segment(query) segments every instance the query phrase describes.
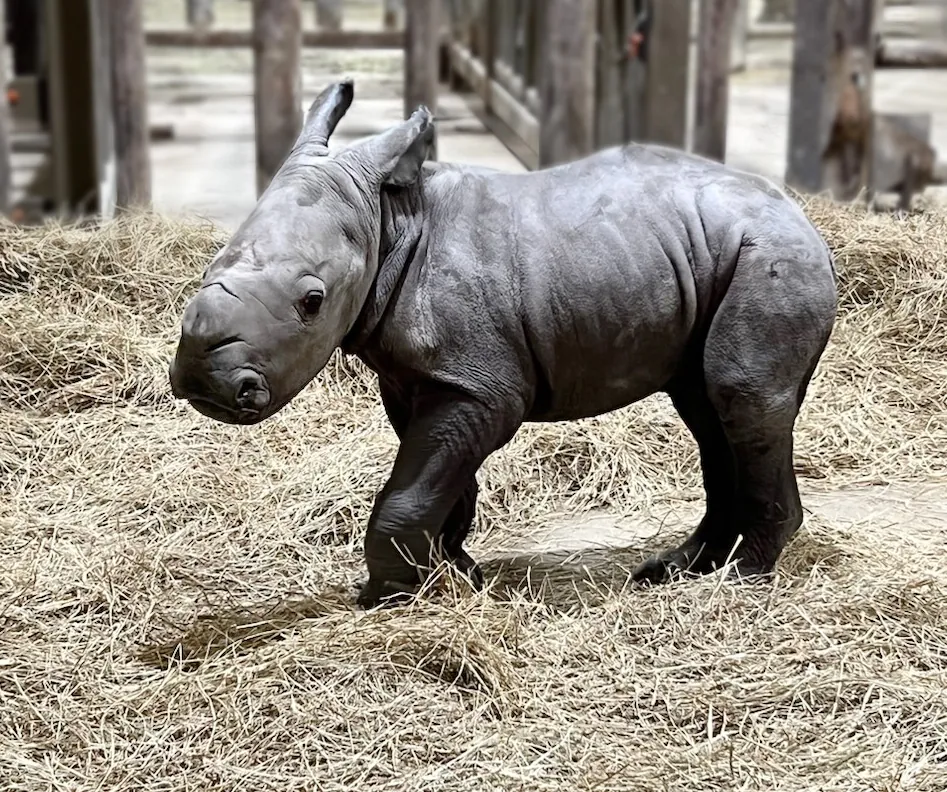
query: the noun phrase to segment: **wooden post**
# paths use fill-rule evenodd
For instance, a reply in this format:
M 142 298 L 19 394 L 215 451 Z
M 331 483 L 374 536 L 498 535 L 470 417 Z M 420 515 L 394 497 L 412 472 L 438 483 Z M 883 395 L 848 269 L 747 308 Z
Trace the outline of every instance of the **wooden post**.
M 798 190 L 815 192 L 828 189 L 837 199 L 849 200 L 870 183 L 874 30 L 876 0 L 797 0 L 790 98 L 789 157 L 786 182 Z
M 693 148 L 696 153 L 723 162 L 726 154 L 726 134 L 728 111 L 731 33 L 738 0 L 700 0 L 696 94 Z
M 404 72 L 404 117 L 408 118 L 420 105 L 425 105 L 436 117 L 437 105 L 439 60 L 440 0 L 406 0 Z M 437 160 L 437 143 L 436 136 L 428 158 Z
M 301 17 L 301 0 L 254 0 L 253 10 L 254 64 L 254 96 L 257 178 L 257 195 L 262 194 L 283 162 L 299 134 L 302 124 L 301 69 L 302 34 Z
M 636 33 L 640 24 L 644 19 L 640 14 L 639 2 L 635 0 L 622 0 L 620 7 L 621 14 L 619 28 L 625 38 L 624 45 L 626 56 L 622 64 L 621 76 L 622 80 L 623 124 L 623 141 L 639 140 L 645 137 L 645 101 L 647 70 L 645 62 L 639 57 L 632 57 L 628 49 L 629 37 Z
M 404 14 L 404 0 L 383 0 L 383 28 L 386 30 L 397 30 L 400 20 Z
M 214 19 L 214 4 L 213 0 L 186 0 L 186 9 L 187 23 L 191 28 L 202 31 L 210 29 L 213 25 Z
M 12 175 L 11 126 L 7 99 L 6 50 L 6 39 L 5 2 L 0 2 L 0 88 L 2 92 L 0 99 L 0 215 L 8 215 L 10 208 Z
M 599 0 L 597 64 L 596 95 L 596 148 L 602 148 L 622 143 L 624 136 L 624 113 L 622 89 L 622 73 L 626 44 L 623 28 L 619 23 L 621 15 L 620 0 Z
M 546 4 L 544 38 L 545 62 L 540 81 L 539 168 L 572 160 L 590 153 L 594 148 L 595 112 L 594 101 L 595 43 L 597 4 L 586 0 L 548 0 Z
M 90 0 L 89 4 L 92 105 L 92 124 L 94 128 L 95 157 L 86 157 L 94 160 L 98 187 L 97 192 L 98 213 L 101 218 L 108 219 L 114 217 L 116 211 L 117 179 L 115 140 L 115 117 L 112 94 L 111 17 L 109 0 Z
M 645 108 L 645 136 L 648 141 L 679 148 L 686 146 L 686 124 L 688 101 L 688 70 L 690 58 L 691 0 L 651 0 L 652 18 L 647 36 L 647 70 Z
M 142 13 L 142 0 L 122 0 L 108 4 L 112 74 L 111 87 L 117 174 L 116 193 L 116 206 L 119 210 L 150 205 L 151 199 L 151 177 L 144 33 Z
M 315 0 L 316 16 L 316 24 L 319 29 L 337 31 L 342 29 L 343 7 L 343 0 Z

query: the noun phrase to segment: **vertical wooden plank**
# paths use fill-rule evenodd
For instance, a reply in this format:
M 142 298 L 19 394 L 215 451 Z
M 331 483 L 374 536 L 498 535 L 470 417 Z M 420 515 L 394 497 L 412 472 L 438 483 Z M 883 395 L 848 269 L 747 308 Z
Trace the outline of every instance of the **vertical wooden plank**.
M 148 206 L 151 201 L 150 143 L 147 108 L 147 85 L 145 55 L 145 41 L 142 13 L 142 0 L 123 0 L 108 4 L 112 71 L 111 86 L 116 162 L 116 208 L 120 210 Z
M 316 24 L 319 29 L 337 31 L 342 29 L 343 11 L 343 0 L 315 0 L 316 20 Z
M 792 73 L 790 89 L 789 156 L 786 181 L 797 189 L 810 192 L 828 190 L 838 198 L 849 199 L 870 182 L 872 78 L 874 56 L 873 37 L 876 0 L 797 0 Z
M 481 48 L 480 56 L 484 67 L 485 77 L 483 94 L 481 98 L 488 113 L 493 113 L 492 88 L 492 82 L 495 77 L 495 70 L 497 54 L 497 32 L 499 13 L 498 4 L 499 0 L 483 0 L 478 36 Z
M 254 64 L 255 89 L 254 96 L 257 174 L 257 194 L 262 194 L 288 154 L 301 129 L 302 122 L 301 71 L 300 67 L 302 46 L 301 0 L 254 0 L 253 12 Z
M 4 9 L 6 13 L 7 22 L 15 33 L 11 48 L 13 76 L 30 75 L 37 75 L 41 68 L 41 28 L 43 24 L 43 15 L 42 4 L 36 0 L 4 0 Z
M 821 190 L 822 178 L 821 154 L 827 142 L 824 130 L 826 116 L 832 109 L 826 99 L 834 34 L 835 0 L 799 0 L 795 13 L 795 23 L 790 90 L 787 183 L 799 190 L 815 192 Z
M 92 73 L 92 86 L 95 134 L 95 158 L 98 183 L 98 209 L 100 217 L 107 219 L 113 217 L 116 209 L 117 181 L 111 76 L 112 60 L 111 53 L 109 0 L 90 0 L 91 50 L 93 54 Z
M 625 40 L 619 22 L 619 16 L 621 0 L 596 0 L 599 7 L 597 62 L 596 97 L 596 148 L 603 148 L 621 143 L 624 136 L 624 118 L 621 71 L 624 61 Z
M 621 66 L 623 117 L 623 141 L 641 140 L 645 135 L 645 99 L 647 70 L 644 62 L 639 58 L 633 58 L 628 51 L 629 37 L 634 34 L 642 20 L 641 9 L 642 0 L 622 0 L 619 4 L 620 17 L 619 23 L 622 39 L 622 44 L 627 56 Z
M 6 63 L 7 58 L 6 43 L 6 37 L 5 2 L 0 2 L 0 88 L 3 92 L 0 96 L 0 215 L 7 215 L 10 210 L 12 175 L 11 127 L 6 88 L 7 84 Z
M 545 65 L 540 83 L 539 168 L 572 160 L 590 153 L 594 147 L 595 96 L 594 79 L 595 59 L 596 3 L 585 0 L 547 0 L 544 38 L 546 47 Z
M 544 36 L 545 3 L 541 0 L 537 0 L 533 4 L 530 22 L 530 56 L 528 85 L 538 90 L 542 72 L 544 52 L 543 48 L 545 43 Z
M 193 29 L 200 31 L 204 31 L 209 29 L 213 26 L 214 20 L 214 0 L 186 0 L 186 14 L 187 24 Z
M 433 114 L 437 113 L 440 0 L 406 0 L 406 20 L 404 66 L 405 71 L 404 88 L 404 117 L 408 118 L 420 105 L 425 105 Z M 430 153 L 430 159 L 437 159 L 436 137 Z
M 43 9 L 46 55 L 48 59 L 50 140 L 53 177 L 52 198 L 57 212 L 67 216 L 84 204 L 97 187 L 96 159 L 88 153 L 95 150 L 95 122 L 93 108 L 91 27 L 88 0 L 46 0 Z
M 730 41 L 737 0 L 700 0 L 695 118 L 693 148 L 696 153 L 720 161 L 724 161 L 726 152 L 726 131 L 728 115 L 730 58 Z
M 685 147 L 688 98 L 688 71 L 690 48 L 691 0 L 652 0 L 647 47 L 645 113 L 645 138 L 651 142 L 681 148 Z
M 500 17 L 498 25 L 498 51 L 497 56 L 499 60 L 511 68 L 514 61 L 515 45 L 515 7 L 507 0 L 499 5 Z
M 530 0 L 512 0 L 515 16 L 515 32 L 514 36 L 515 42 L 514 58 L 511 64 L 514 73 L 523 83 L 524 91 L 526 85 L 525 76 L 527 72 L 527 46 L 526 42 Z M 588 0 L 592 3 L 596 0 Z

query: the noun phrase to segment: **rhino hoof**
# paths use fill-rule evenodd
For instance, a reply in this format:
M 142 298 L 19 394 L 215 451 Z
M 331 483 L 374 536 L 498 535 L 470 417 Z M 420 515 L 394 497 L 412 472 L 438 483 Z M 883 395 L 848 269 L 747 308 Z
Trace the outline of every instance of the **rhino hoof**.
M 460 550 L 459 554 L 452 560 L 453 564 L 469 581 L 474 590 L 480 591 L 484 588 L 485 582 L 482 570 L 473 558 L 463 550 Z
M 668 550 L 644 561 L 632 572 L 632 580 L 638 583 L 663 584 L 683 575 L 704 575 L 714 572 L 725 564 L 716 562 L 715 558 L 705 552 L 695 554 L 692 547 L 683 546 Z M 763 567 L 744 559 L 739 559 L 727 569 L 726 580 L 745 582 L 764 582 L 770 579 L 773 571 L 771 567 Z
M 686 544 L 679 547 L 667 550 L 642 562 L 632 573 L 632 581 L 640 583 L 661 584 L 669 582 L 684 573 L 695 574 L 702 574 L 712 571 L 712 563 L 705 553 L 703 554 L 697 549 Z
M 362 588 L 356 600 L 357 606 L 367 610 L 378 606 L 389 607 L 405 604 L 413 598 L 421 586 L 411 586 L 391 581 L 380 581 L 369 579 Z

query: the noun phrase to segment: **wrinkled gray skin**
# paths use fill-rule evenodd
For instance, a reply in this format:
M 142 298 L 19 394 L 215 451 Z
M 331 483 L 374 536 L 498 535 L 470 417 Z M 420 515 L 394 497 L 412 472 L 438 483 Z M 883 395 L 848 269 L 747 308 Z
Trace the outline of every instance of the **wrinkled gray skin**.
M 321 371 L 336 348 L 356 355 L 377 373 L 384 406 L 401 443 L 389 479 L 375 501 L 364 543 L 369 578 L 358 599 L 364 607 L 415 592 L 432 564 L 446 556 L 480 586 L 482 574 L 462 547 L 474 518 L 478 468 L 526 422 L 571 420 L 607 412 L 666 391 L 699 445 L 707 512 L 689 539 L 640 565 L 634 578 L 659 583 L 681 568 L 705 574 L 732 558 L 741 575 L 767 575 L 803 518 L 793 464 L 793 424 L 836 317 L 836 279 L 830 250 L 798 206 L 767 181 L 675 150 L 638 144 L 611 148 L 569 164 L 523 175 L 424 161 L 433 133 L 433 116 L 423 106 L 400 126 L 330 153 L 327 140 L 353 99 L 353 84 L 347 80 L 328 87 L 314 102 L 298 142 L 249 217 L 208 267 L 200 291 L 185 309 L 179 346 L 169 373 L 174 394 L 217 421 L 253 425 L 276 413 Z

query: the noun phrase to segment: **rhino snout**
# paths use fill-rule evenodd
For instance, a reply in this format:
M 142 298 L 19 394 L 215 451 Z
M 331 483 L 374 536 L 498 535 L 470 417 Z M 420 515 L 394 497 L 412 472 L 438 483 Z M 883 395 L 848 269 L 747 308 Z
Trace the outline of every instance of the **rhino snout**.
M 270 401 L 270 393 L 262 376 L 254 371 L 247 371 L 238 376 L 235 403 L 238 409 L 242 410 L 259 412 L 267 407 Z

